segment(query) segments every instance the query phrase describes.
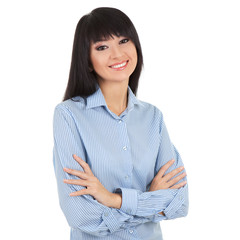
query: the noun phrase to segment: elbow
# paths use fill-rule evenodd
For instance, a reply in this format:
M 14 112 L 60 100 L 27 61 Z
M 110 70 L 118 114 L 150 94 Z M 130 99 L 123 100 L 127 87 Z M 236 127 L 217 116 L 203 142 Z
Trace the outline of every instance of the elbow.
M 185 187 L 184 196 L 183 200 L 184 198 L 184 200 L 181 206 L 178 210 L 177 212 L 176 212 L 179 217 L 186 217 L 188 215 L 189 207 L 189 202 L 188 187 L 188 183 Z
M 187 204 L 185 205 L 185 209 L 184 214 L 185 212 L 184 216 L 185 218 L 188 214 L 189 208 L 189 203 L 187 198 Z
M 174 212 L 168 213 L 165 214 L 167 220 L 174 219 L 178 218 L 185 217 L 188 215 L 188 205 L 184 204 L 182 204 L 182 205 L 178 210 Z
M 184 201 L 181 206 L 177 211 L 176 213 L 178 217 L 186 217 L 188 215 L 189 207 L 189 201 L 188 194 L 186 194 L 185 197 Z
M 176 212 L 175 214 L 175 218 L 186 217 L 188 215 L 189 207 L 189 203 L 188 192 L 186 192 L 185 196 L 184 201 L 181 206 Z
M 167 208 L 164 212 L 167 219 L 173 219 L 177 218 L 186 217 L 188 215 L 189 207 L 189 202 L 187 186 L 184 190 L 184 193 L 176 198 L 179 201 L 177 201 L 169 207 L 169 211 Z
M 188 204 L 183 204 L 182 206 L 177 212 L 178 217 L 186 217 L 188 215 L 188 211 L 189 209 Z
M 184 203 L 183 203 L 181 208 L 182 210 L 182 217 L 186 217 L 188 215 L 189 207 L 189 201 L 188 190 L 185 195 L 185 199 Z
M 186 196 L 184 201 L 180 208 L 176 211 L 175 218 L 186 217 L 188 215 L 189 207 L 189 200 L 188 196 Z
M 101 218 L 97 219 L 96 218 L 87 220 L 86 215 L 87 214 L 81 213 L 83 214 L 79 214 L 80 211 L 75 211 L 77 210 L 70 207 L 69 209 L 69 204 L 67 204 L 67 201 L 60 201 L 60 207 L 66 219 L 69 226 L 72 230 L 72 231 L 79 232 L 85 236 L 107 236 L 111 234 L 110 230 L 108 228 L 102 220 Z M 94 214 L 90 214 L 91 217 Z

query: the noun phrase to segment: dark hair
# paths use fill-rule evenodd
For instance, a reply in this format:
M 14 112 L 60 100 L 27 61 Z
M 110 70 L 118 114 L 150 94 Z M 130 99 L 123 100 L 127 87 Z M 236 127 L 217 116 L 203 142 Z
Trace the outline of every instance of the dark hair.
M 140 76 L 143 64 L 143 59 L 141 47 L 137 32 L 133 24 L 126 14 L 116 8 L 102 7 L 95 9 L 88 14 L 84 15 L 79 21 L 76 27 L 73 44 L 71 64 L 68 82 L 63 101 L 78 96 L 85 98 L 94 93 L 96 90 L 97 77 L 95 72 L 88 70 L 91 68 L 90 53 L 90 46 L 91 42 L 95 42 L 103 38 L 107 39 L 114 36 L 121 36 L 128 37 L 134 44 L 136 48 L 138 58 L 136 67 L 129 80 L 129 85 L 134 94 L 136 95 Z

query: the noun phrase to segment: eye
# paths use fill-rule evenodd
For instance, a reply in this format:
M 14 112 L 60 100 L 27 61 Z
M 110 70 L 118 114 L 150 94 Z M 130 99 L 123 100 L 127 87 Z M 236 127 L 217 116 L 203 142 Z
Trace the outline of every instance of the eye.
M 102 51 L 108 48 L 106 47 L 108 46 L 103 46 L 105 45 L 101 46 L 100 46 L 95 49 L 98 51 Z
M 122 39 L 120 42 L 120 44 L 123 44 L 128 42 L 130 40 L 126 38 L 127 39 Z

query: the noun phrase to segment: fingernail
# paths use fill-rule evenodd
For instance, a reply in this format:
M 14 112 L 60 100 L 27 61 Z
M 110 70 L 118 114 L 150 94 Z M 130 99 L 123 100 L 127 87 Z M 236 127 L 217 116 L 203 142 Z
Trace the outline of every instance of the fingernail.
M 185 167 L 180 167 L 180 170 L 183 170 L 184 168 Z

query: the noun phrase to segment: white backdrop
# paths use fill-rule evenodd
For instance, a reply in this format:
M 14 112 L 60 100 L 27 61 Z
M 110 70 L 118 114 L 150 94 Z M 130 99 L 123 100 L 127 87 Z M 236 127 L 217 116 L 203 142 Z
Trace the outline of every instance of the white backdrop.
M 239 228 L 240 201 L 239 188 L 240 108 L 239 83 L 240 77 L 240 6 L 239 1 L 228 0 L 136 1 L 123 0 L 119 1 L 81 1 L 77 0 L 65 1 L 25 1 L 0 1 L 0 61 L 1 113 L 0 136 L 1 140 L 0 209 L 1 226 L 0 239 L 48 240 L 52 239 L 63 240 L 69 239 L 69 227 L 59 207 L 56 184 L 52 161 L 52 149 L 53 145 L 52 128 L 53 109 L 62 99 L 67 84 L 75 27 L 81 16 L 100 6 L 110 6 L 119 8 L 131 18 L 139 34 L 142 46 L 145 66 L 139 85 L 137 97 L 141 100 L 154 104 L 163 112 L 170 136 L 181 155 L 188 174 L 190 202 L 189 215 L 185 218 L 161 222 L 164 240 L 240 239 Z

